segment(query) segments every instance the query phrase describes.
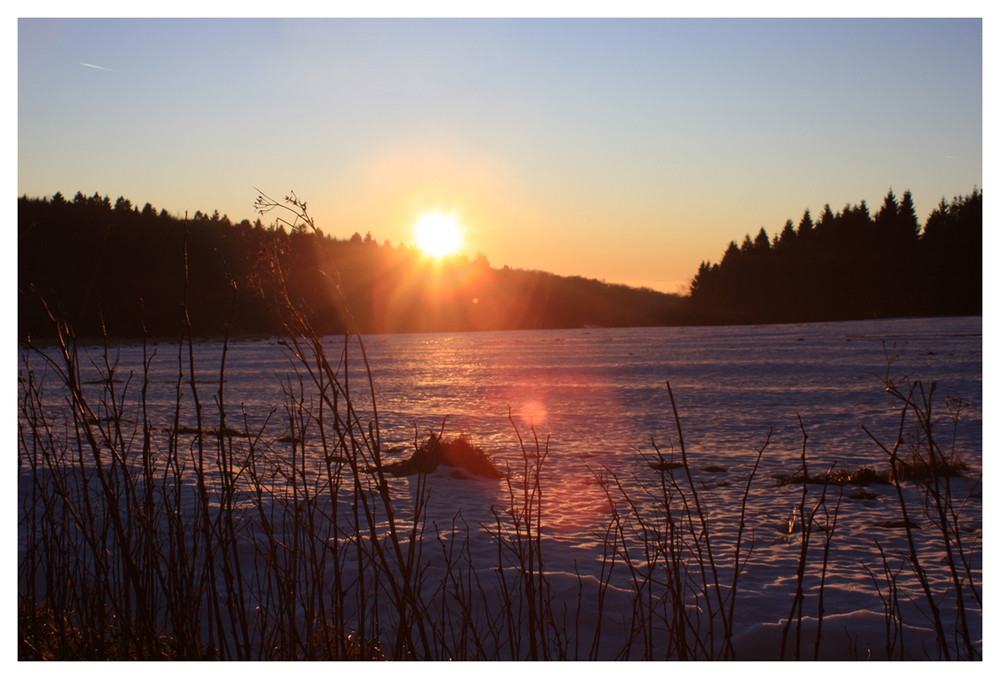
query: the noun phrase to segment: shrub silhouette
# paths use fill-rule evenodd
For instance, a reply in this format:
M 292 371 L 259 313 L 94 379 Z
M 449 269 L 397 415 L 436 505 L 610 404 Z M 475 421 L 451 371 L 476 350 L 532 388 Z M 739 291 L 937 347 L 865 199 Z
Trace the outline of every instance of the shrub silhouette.
M 382 466 L 383 471 L 397 477 L 433 473 L 441 464 L 463 469 L 475 475 L 498 479 L 506 476 L 496 466 L 491 455 L 473 444 L 462 434 L 448 441 L 441 435 L 431 432 L 427 440 L 421 444 L 411 458 Z

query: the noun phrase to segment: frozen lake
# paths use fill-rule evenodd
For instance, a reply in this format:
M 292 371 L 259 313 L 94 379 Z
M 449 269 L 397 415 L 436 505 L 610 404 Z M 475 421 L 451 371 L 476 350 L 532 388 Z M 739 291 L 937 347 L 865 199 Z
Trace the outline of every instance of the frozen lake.
M 955 451 L 969 468 L 965 478 L 955 481 L 954 494 L 969 497 L 960 521 L 975 552 L 973 576 L 981 588 L 982 499 L 976 479 L 982 474 L 982 319 L 967 317 L 762 326 L 567 330 L 373 336 L 364 338 L 377 410 L 379 435 L 388 460 L 403 459 L 413 453 L 413 442 L 443 428 L 446 437 L 464 435 L 517 475 L 524 463 L 518 433 L 530 451 L 548 452 L 541 476 L 545 567 L 554 595 L 574 604 L 581 584 L 600 578 L 611 513 L 606 489 L 611 478 L 634 500 L 636 513 L 655 516 L 660 472 L 650 466 L 658 456 L 679 461 L 679 439 L 666 386 L 668 381 L 675 399 L 692 478 L 715 542 L 723 580 L 732 577 L 731 554 L 741 501 L 759 447 L 770 436 L 748 496 L 742 572 L 735 606 L 733 637 L 738 658 L 775 657 L 781 623 L 788 618 L 801 542 L 794 518 L 803 484 L 778 485 L 774 477 L 799 472 L 804 439 L 810 475 L 832 468 L 889 467 L 887 455 L 862 429 L 862 425 L 890 448 L 899 427 L 901 403 L 886 391 L 883 379 L 935 382 L 935 425 L 942 448 Z M 869 486 L 863 495 L 844 485 L 823 579 L 823 658 L 878 657 L 886 629 L 875 577 L 884 567 L 875 541 L 898 566 L 905 562 L 905 530 L 888 526 L 901 517 L 892 485 Z M 311 385 L 284 345 L 266 340 L 232 342 L 225 360 L 225 403 L 248 429 L 279 438 L 297 434 L 286 408 L 289 393 L 309 402 Z M 489 529 L 495 509 L 511 501 L 504 481 L 460 477 L 443 467 L 428 477 L 427 522 L 445 525 L 459 515 L 470 528 L 472 562 L 488 569 L 496 557 Z M 640 645 L 622 652 L 633 575 L 623 567 L 609 577 L 602 626 L 606 639 L 595 657 L 642 657 Z M 176 345 L 161 344 L 151 362 L 147 408 L 150 420 L 169 424 L 176 414 L 176 370 L 188 360 Z M 223 348 L 217 343 L 195 344 L 196 371 L 210 422 Z M 375 415 L 357 342 L 351 341 L 348 388 L 363 420 Z M 921 657 L 920 644 L 933 645 L 934 637 L 918 603 L 903 603 L 909 657 Z M 142 349 L 134 346 L 120 349 L 117 376 L 142 377 Z M 948 574 L 937 553 L 927 545 L 930 584 L 947 600 Z M 418 494 L 417 477 L 390 479 L 390 493 L 403 506 Z M 809 572 L 802 618 L 807 623 L 817 615 L 818 573 Z M 304 454 L 320 456 L 314 427 L 306 426 Z M 344 339 L 326 338 L 328 356 L 341 356 Z M 977 639 L 981 638 L 981 610 L 970 601 Z M 823 487 L 809 485 L 807 505 L 814 505 Z M 831 512 L 842 488 L 829 487 L 827 505 Z M 184 407 L 180 422 L 192 425 L 192 409 Z M 598 622 L 584 619 L 579 628 L 591 630 Z M 948 411 L 961 414 L 955 424 Z

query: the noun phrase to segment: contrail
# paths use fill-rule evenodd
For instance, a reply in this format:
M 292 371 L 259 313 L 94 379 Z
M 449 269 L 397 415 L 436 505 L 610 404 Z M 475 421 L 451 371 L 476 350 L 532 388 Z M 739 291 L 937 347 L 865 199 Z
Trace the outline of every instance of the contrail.
M 80 65 L 83 66 L 96 69 L 108 71 L 112 71 L 112 69 L 101 66 L 88 63 L 84 62 L 80 62 Z

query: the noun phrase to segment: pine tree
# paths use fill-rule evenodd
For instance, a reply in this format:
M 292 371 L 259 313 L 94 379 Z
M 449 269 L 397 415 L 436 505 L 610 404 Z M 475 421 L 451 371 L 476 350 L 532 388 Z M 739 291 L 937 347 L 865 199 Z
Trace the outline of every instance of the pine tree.
M 796 239 L 796 232 L 792 220 L 788 219 L 779 235 L 775 237 L 774 248 L 775 251 L 786 251 L 794 247 Z M 811 224 L 809 228 L 811 229 Z
M 899 227 L 907 236 L 915 241 L 919 238 L 920 232 L 920 224 L 915 209 L 911 192 L 906 190 L 900 203 L 898 213 Z

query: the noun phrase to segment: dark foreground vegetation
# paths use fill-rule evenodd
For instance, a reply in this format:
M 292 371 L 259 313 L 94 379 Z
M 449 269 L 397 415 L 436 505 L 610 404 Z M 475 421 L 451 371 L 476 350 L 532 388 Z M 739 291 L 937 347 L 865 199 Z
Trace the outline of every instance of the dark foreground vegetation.
M 762 227 L 756 238 L 731 243 L 718 264 L 702 263 L 685 297 L 582 278 L 490 266 L 485 257 L 454 256 L 435 263 L 413 248 L 376 242 L 370 234 L 339 241 L 292 219 L 265 226 L 260 219 L 235 223 L 217 213 L 180 218 L 146 204 L 140 209 L 125 198 L 78 194 L 69 202 L 58 192 L 50 199 L 18 200 L 18 336 L 53 336 L 41 298 L 73 323 L 79 336 L 135 338 L 147 336 L 177 337 L 188 323 L 197 336 L 280 334 L 286 304 L 313 315 L 320 334 L 521 329 L 597 326 L 612 327 L 862 319 L 898 316 L 980 314 L 982 307 L 982 193 L 978 192 L 940 204 L 921 229 L 908 191 L 899 202 L 891 191 L 873 218 L 864 202 L 834 214 L 828 206 L 815 224 L 807 210 L 796 229 L 790 220 L 772 241 Z M 256 208 L 264 216 L 279 205 L 262 195 Z M 350 310 L 337 306 L 342 298 L 350 299 Z
M 286 346 L 293 369 L 274 419 L 285 425 L 253 427 L 226 397 L 226 350 L 210 376 L 196 370 L 193 325 L 177 345 L 176 402 L 172 413 L 153 413 L 146 400 L 150 374 L 121 374 L 113 344 L 98 355 L 99 380 L 84 379 L 85 361 L 73 323 L 47 308 L 56 342 L 45 349 L 27 345 L 19 374 L 19 552 L 18 575 L 19 651 L 20 659 L 734 659 L 741 574 L 753 551 L 754 537 L 744 530 L 749 493 L 768 441 L 757 448 L 756 462 L 746 479 L 736 534 L 715 531 L 688 460 L 676 408 L 677 449 L 648 461 L 658 469 L 642 493 L 658 502 L 644 511 L 615 469 L 593 469 L 608 506 L 597 575 L 579 575 L 568 601 L 546 569 L 546 502 L 543 483 L 548 447 L 533 434 L 521 439 L 520 454 L 501 471 L 472 446 L 433 435 L 409 459 L 439 464 L 471 459 L 478 470 L 495 470 L 507 494 L 487 528 L 493 567 L 477 567 L 469 527 L 460 515 L 444 526 L 427 518 L 428 488 L 420 468 L 404 497 L 395 494 L 389 476 L 415 470 L 393 466 L 382 447 L 377 410 L 359 411 L 356 389 L 372 389 L 364 373 L 349 379 L 347 353 L 365 350 L 362 338 L 346 334 L 340 347 L 322 342 L 314 313 L 291 305 L 281 311 Z M 960 468 L 953 452 L 940 447 L 932 419 L 933 387 L 887 379 L 884 385 L 899 405 L 900 434 L 890 443 L 871 439 L 883 451 L 907 538 L 904 556 L 882 553 L 883 569 L 870 572 L 884 607 L 884 646 L 874 650 L 886 658 L 976 659 L 982 656 L 977 630 L 982 608 L 977 539 L 962 530 L 964 497 L 953 495 L 950 472 Z M 789 519 L 789 539 L 800 545 L 786 619 L 771 654 L 782 659 L 818 658 L 824 634 L 824 581 L 842 495 L 835 483 L 811 492 L 803 428 L 800 498 Z M 611 633 L 603 608 L 612 583 L 629 583 L 624 633 Z M 917 606 L 916 623 L 934 628 L 934 645 L 908 646 L 904 627 L 911 604 Z M 949 576 L 944 586 L 930 582 L 925 573 L 928 546 L 946 558 Z M 906 482 L 903 468 L 921 463 L 927 474 Z M 927 526 L 918 538 L 911 531 L 917 519 Z M 862 646 L 851 657 L 867 657 Z

